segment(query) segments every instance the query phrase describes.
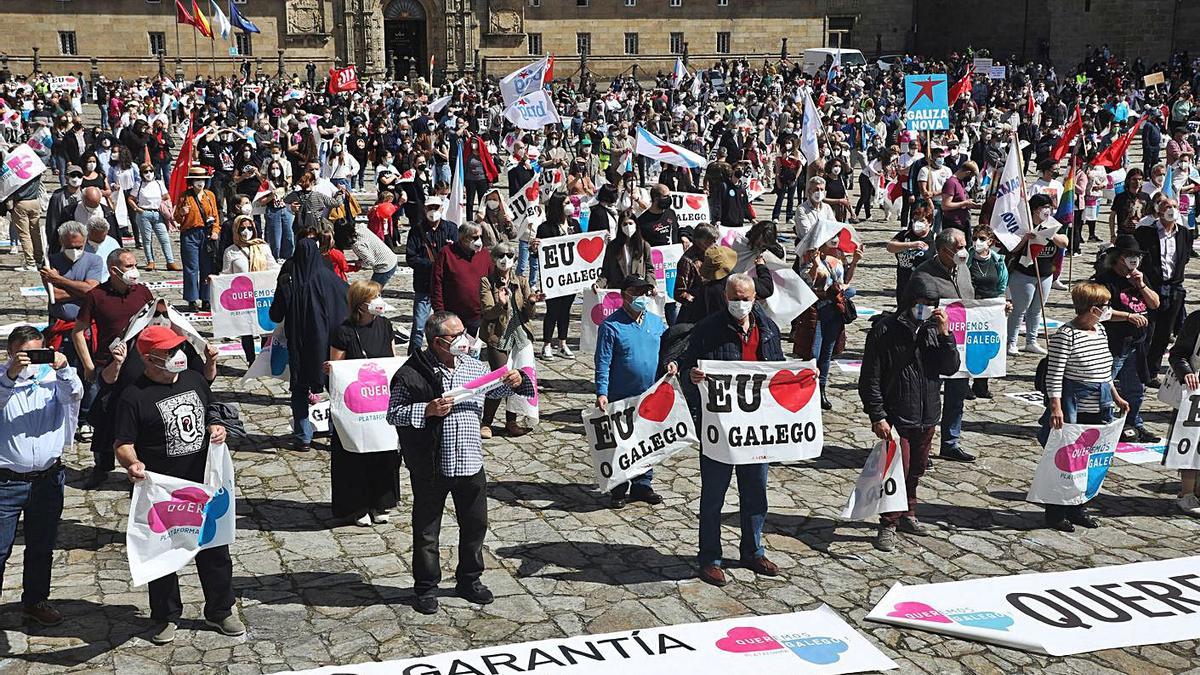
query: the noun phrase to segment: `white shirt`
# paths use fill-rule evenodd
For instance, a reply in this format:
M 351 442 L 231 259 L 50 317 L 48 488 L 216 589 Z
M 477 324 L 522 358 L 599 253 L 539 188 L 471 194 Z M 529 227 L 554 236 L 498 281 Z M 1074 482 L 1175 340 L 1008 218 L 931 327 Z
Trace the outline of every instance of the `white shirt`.
M 1162 275 L 1164 281 L 1168 280 L 1172 276 L 1175 264 L 1176 246 L 1176 242 L 1175 235 L 1179 226 L 1177 222 L 1170 233 L 1166 232 L 1161 221 L 1156 221 L 1155 225 L 1156 227 L 1160 246 Z
M 1038 179 L 1029 188 L 1028 196 L 1031 197 L 1037 194 L 1046 194 L 1051 198 L 1054 206 L 1057 210 L 1060 198 L 1063 192 L 1063 186 L 1061 182 L 1055 179 L 1050 180 Z
M 164 196 L 169 193 L 161 180 L 154 180 L 149 182 L 143 182 L 138 189 L 136 193 L 136 202 L 139 208 L 146 210 L 157 210 Z
M 85 250 L 94 253 L 99 256 L 101 260 L 104 264 L 101 273 L 100 283 L 106 282 L 109 278 L 110 274 L 107 262 L 108 255 L 121 247 L 120 243 L 111 236 L 106 236 L 103 242 L 98 243 L 88 238 L 85 243 Z
M 918 182 L 930 182 L 931 198 L 933 202 L 940 204 L 942 200 L 942 190 L 945 183 L 952 174 L 951 170 L 947 167 L 936 168 L 929 166 L 925 166 L 920 171 L 918 177 Z
M 27 473 L 46 470 L 61 456 L 64 446 L 71 442 L 77 417 L 76 409 L 83 395 L 83 386 L 73 367 L 68 366 L 56 371 L 44 372 L 45 366 L 31 366 L 39 374 L 32 379 L 15 382 L 8 377 L 6 362 L 0 374 L 0 467 L 18 473 Z
M 822 201 L 816 207 L 806 195 L 797 210 L 794 222 L 794 229 L 797 245 L 801 243 L 809 232 L 816 227 L 820 219 L 837 220 L 831 207 Z

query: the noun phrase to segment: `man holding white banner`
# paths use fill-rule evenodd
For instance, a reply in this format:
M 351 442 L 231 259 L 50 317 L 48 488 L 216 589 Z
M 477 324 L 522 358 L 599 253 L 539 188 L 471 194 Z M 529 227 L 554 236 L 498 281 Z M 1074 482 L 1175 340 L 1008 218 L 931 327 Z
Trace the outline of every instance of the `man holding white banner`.
M 210 385 L 200 374 L 187 368 L 187 356 L 181 347 L 187 339 L 166 326 L 150 325 L 137 337 L 136 346 L 145 363 L 145 374 L 123 392 L 115 410 L 115 455 L 133 482 L 143 480 L 151 472 L 199 483 L 205 483 L 209 445 L 225 443 L 226 429 L 209 418 Z M 195 559 L 205 598 L 204 614 L 206 623 L 229 637 L 245 634 L 245 627 L 234 611 L 235 599 L 232 584 L 232 563 L 227 545 L 199 550 Z M 174 641 L 177 623 L 183 612 L 176 574 L 171 573 L 150 581 L 148 586 L 151 617 L 159 626 L 150 640 L 158 645 Z
M 711 459 L 707 451 L 700 457 L 701 481 L 698 564 L 700 579 L 715 586 L 724 586 L 729 582 L 722 568 L 721 531 L 721 511 L 732 474 L 737 473 L 740 508 L 741 540 L 739 550 L 741 563 L 763 576 L 778 576 L 779 568 L 766 557 L 761 534 L 767 511 L 767 488 L 768 462 L 757 462 L 737 464 Z M 727 312 L 714 313 L 695 325 L 690 345 L 678 366 L 687 370 L 692 387 L 688 399 L 694 418 L 703 419 L 697 386 L 711 391 L 714 385 L 706 382 L 707 375 L 698 365 L 700 361 L 780 362 L 785 360 L 778 328 L 755 303 L 754 279 L 743 273 L 729 275 L 726 285 Z M 724 386 L 724 397 L 735 395 Z

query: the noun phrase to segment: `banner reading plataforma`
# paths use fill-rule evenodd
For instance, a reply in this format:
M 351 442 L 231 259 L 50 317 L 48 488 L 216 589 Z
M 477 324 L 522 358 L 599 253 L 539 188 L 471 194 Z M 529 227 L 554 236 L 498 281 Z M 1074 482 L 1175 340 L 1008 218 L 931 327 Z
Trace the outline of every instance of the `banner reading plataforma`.
M 274 330 L 276 325 L 270 318 L 269 313 L 276 287 L 278 271 L 270 271 L 220 275 L 213 275 L 210 279 L 211 294 L 214 300 L 211 304 L 212 310 L 213 333 L 215 338 L 268 334 Z
M 700 361 L 697 366 L 707 377 L 698 385 L 701 396 L 701 441 L 704 456 L 730 465 L 801 460 L 819 457 L 824 443 L 815 360 L 782 362 Z
M 824 605 L 809 611 L 659 627 L 597 635 L 585 635 L 498 646 L 393 661 L 325 667 L 301 672 L 305 675 L 433 675 L 533 672 L 542 675 L 651 675 L 729 675 L 751 673 L 758 675 L 795 675 L 801 673 L 830 675 L 895 669 L 895 664 L 828 607 Z
M 866 619 L 1056 656 L 1200 638 L 1197 609 L 1200 605 L 1200 557 L 1185 558 L 1049 573 L 1039 573 L 910 586 L 896 583 L 868 615 Z
M 642 474 L 682 449 L 699 446 L 690 414 L 676 378 L 665 376 L 640 395 L 609 403 L 606 409 L 585 409 L 582 414 L 585 431 L 592 453 L 598 487 L 605 492 Z
M 399 357 L 332 361 L 329 376 L 330 408 L 333 425 L 343 446 L 347 451 L 362 453 L 368 452 L 395 451 L 399 443 L 396 429 L 387 423 L 386 417 L 390 395 L 390 381 L 392 376 L 407 359 Z
M 538 251 L 542 289 L 548 298 L 559 297 L 577 293 L 591 286 L 598 278 L 607 240 L 603 234 L 585 232 L 582 233 L 542 239 Z

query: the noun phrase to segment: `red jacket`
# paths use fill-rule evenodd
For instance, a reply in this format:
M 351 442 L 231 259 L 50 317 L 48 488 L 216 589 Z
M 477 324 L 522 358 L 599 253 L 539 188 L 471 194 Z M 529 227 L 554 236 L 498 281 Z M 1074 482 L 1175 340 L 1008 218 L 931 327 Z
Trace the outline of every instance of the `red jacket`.
M 486 146 L 481 136 L 474 136 L 472 141 L 464 144 L 463 149 L 463 161 L 465 166 L 468 160 L 473 153 L 478 154 L 480 161 L 483 166 L 485 174 L 489 183 L 494 183 L 498 178 L 498 170 L 491 155 Z
M 463 253 L 459 244 L 455 243 L 446 246 L 438 253 L 433 265 L 431 289 L 431 304 L 435 311 L 448 310 L 457 314 L 468 328 L 479 324 L 481 315 L 481 280 L 492 271 L 493 263 L 487 250 L 470 253 Z

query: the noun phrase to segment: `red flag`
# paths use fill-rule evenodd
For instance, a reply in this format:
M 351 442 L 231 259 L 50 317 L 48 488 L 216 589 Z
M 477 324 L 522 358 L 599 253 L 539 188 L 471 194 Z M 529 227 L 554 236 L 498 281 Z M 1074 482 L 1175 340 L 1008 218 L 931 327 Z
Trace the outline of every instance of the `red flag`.
M 170 176 L 168 190 L 173 204 L 179 204 L 183 194 L 187 188 L 187 177 L 192 164 L 193 151 L 197 134 L 193 121 L 189 121 L 189 129 L 181 146 Z
M 1027 115 L 1031 118 L 1035 115 L 1036 111 L 1036 106 L 1035 101 L 1033 95 L 1032 87 L 1028 88 L 1027 109 Z
M 358 89 L 358 80 L 356 70 L 354 65 L 350 65 L 345 68 L 340 69 L 332 68 L 329 71 L 330 80 L 328 89 L 331 94 L 347 91 L 353 91 Z
M 184 6 L 181 4 L 180 0 L 175 0 L 176 8 L 176 22 L 179 24 L 183 24 L 195 26 L 195 20 Z
M 963 77 L 951 87 L 948 92 L 948 104 L 953 105 L 958 98 L 970 91 L 973 72 L 973 66 L 969 66 Z
M 554 57 L 552 55 L 548 55 L 546 68 L 544 72 L 543 81 L 544 84 L 548 84 L 552 82 L 553 78 Z
M 1143 113 L 1138 119 L 1132 129 L 1124 135 L 1118 138 L 1109 146 L 1100 152 L 1093 161 L 1092 165 L 1105 167 L 1111 169 L 1119 168 L 1129 147 L 1144 121 L 1146 117 Z
M 212 39 L 213 33 L 210 25 L 197 3 L 196 0 L 192 0 L 192 9 L 191 14 L 193 18 L 192 25 L 199 31 L 202 36 Z
M 1062 159 L 1068 152 L 1075 138 L 1082 130 L 1081 110 L 1077 104 L 1074 116 L 1065 128 L 1062 136 L 1052 150 L 1050 157 L 1056 162 Z

